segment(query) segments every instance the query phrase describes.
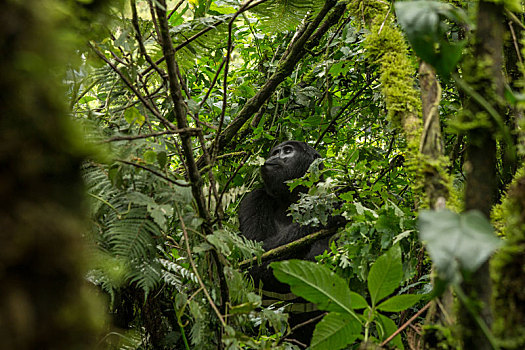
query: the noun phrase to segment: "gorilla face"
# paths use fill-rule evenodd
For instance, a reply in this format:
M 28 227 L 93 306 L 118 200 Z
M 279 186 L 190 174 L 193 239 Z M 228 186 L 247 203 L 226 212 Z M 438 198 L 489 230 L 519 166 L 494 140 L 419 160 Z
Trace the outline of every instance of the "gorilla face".
M 288 186 L 283 182 L 304 176 L 313 160 L 321 156 L 315 150 L 304 142 L 294 141 L 288 141 L 278 145 L 272 149 L 269 156 L 261 169 L 261 173 L 265 188 L 268 194 L 274 197 L 288 197 L 290 194 Z

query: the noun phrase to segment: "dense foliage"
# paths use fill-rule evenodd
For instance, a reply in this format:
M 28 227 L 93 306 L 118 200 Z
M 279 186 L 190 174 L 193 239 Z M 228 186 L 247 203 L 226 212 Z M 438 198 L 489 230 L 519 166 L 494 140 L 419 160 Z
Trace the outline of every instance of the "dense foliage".
M 521 96 L 519 92 L 520 33 L 524 23 L 513 14 L 522 8 L 505 1 L 512 35 L 498 37 L 506 58 L 506 95 L 492 87 L 502 83 L 490 69 L 497 58 L 481 56 L 475 19 L 483 15 L 483 7 L 461 2 L 452 5 L 428 1 L 392 3 L 381 1 L 252 1 L 221 0 L 197 1 L 132 0 L 123 7 L 109 8 L 107 25 L 92 22 L 93 38 L 79 55 L 82 65 L 69 69 L 66 80 L 73 117 L 82 124 L 93 154 L 82 166 L 89 199 L 92 226 L 86 235 L 93 244 L 93 264 L 87 278 L 105 294 L 113 322 L 101 345 L 113 348 L 283 349 L 301 346 L 284 340 L 289 332 L 284 303 L 262 308 L 260 296 L 246 271 L 254 256 L 261 258 L 261 246 L 238 235 L 237 207 L 242 196 L 259 184 L 258 169 L 271 147 L 284 140 L 306 141 L 322 153 L 324 168 L 290 184 L 310 187 L 309 193 L 290 209 L 290 215 L 303 224 L 324 224 L 330 215 L 340 214 L 349 222 L 332 239 L 331 249 L 318 257 L 318 264 L 293 260 L 272 264 L 277 277 L 327 313 L 317 327 L 311 347 L 317 349 L 342 348 L 364 342 L 411 348 L 420 347 L 422 318 L 407 320 L 453 285 L 487 344 L 498 347 L 470 292 L 477 289 L 468 283 L 500 244 L 482 206 L 478 207 L 467 188 L 480 179 L 468 177 L 471 172 L 497 174 L 492 185 L 486 176 L 487 187 L 476 187 L 493 200 L 480 199 L 490 206 L 501 201 L 521 161 L 519 124 Z M 487 133 L 494 143 L 492 168 L 484 168 L 464 154 L 491 158 L 487 150 L 476 151 Z M 447 344 L 448 323 L 439 321 L 429 345 Z M 436 265 L 436 281 L 432 287 L 430 257 Z M 523 212 L 515 211 L 513 224 L 524 221 Z M 419 230 L 430 251 L 428 257 L 419 239 Z M 498 2 L 495 12 L 503 18 L 504 6 Z M 458 215 L 464 209 L 480 209 Z

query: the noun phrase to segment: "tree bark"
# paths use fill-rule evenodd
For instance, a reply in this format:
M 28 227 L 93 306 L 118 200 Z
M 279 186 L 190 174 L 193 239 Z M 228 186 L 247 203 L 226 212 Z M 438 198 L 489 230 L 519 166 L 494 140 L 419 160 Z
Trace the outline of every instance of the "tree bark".
M 84 192 L 80 175 L 82 144 L 73 135 L 75 130 L 69 123 L 64 104 L 65 94 L 59 83 L 60 77 L 55 73 L 63 71 L 69 52 L 68 44 L 59 41 L 66 34 L 56 24 L 67 22 L 55 8 L 55 2 L 36 0 L 4 2 L 0 14 L 0 134 L 0 233 L 0 349 L 95 349 L 103 313 L 95 294 L 90 292 L 84 278 L 85 270 L 82 262 L 83 248 L 81 236 L 84 231 L 83 202 Z
M 504 111 L 501 105 L 503 94 L 504 81 L 502 72 L 503 60 L 503 38 L 504 34 L 503 19 L 503 5 L 480 0 L 478 9 L 477 28 L 472 56 L 464 68 L 464 78 L 478 94 L 482 96 L 502 115 Z M 496 167 L 496 142 L 495 138 L 496 124 L 489 118 L 486 109 L 473 98 L 468 100 L 466 108 L 473 121 L 478 123 L 479 127 L 471 130 L 468 134 L 468 146 L 467 160 L 465 165 L 466 177 L 465 210 L 480 210 L 488 219 L 495 199 L 497 184 L 495 171 Z M 489 272 L 489 265 L 487 261 L 464 282 L 462 286 L 466 294 L 472 301 L 484 322 L 490 329 L 492 322 L 492 315 L 490 306 L 491 294 L 491 282 Z M 492 349 L 490 344 L 465 306 L 461 304 L 458 314 L 461 327 L 461 335 L 464 349 Z M 491 126 L 486 126 L 488 117 Z

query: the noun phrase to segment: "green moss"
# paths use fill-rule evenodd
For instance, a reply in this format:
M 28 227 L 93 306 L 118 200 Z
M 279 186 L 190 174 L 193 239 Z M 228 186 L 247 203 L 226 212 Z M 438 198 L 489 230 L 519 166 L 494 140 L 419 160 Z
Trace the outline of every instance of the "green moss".
M 494 319 L 494 332 L 501 340 L 502 347 L 506 349 L 521 349 L 525 347 L 525 281 L 523 277 L 525 270 L 525 168 L 521 168 L 509 189 L 508 194 L 500 206 L 495 209 L 492 215 L 497 227 L 506 238 L 506 245 L 491 259 L 491 275 L 494 283 L 493 296 L 495 318 Z
M 414 178 L 413 186 L 414 192 L 420 196 L 425 189 L 431 198 L 419 199 L 419 207 L 427 207 L 439 197 L 444 197 L 454 208 L 459 208 L 459 197 L 452 187 L 452 181 L 445 170 L 449 163 L 448 159 L 444 157 L 437 159 L 421 154 L 419 149 L 422 130 L 421 111 L 421 98 L 414 79 L 416 71 L 410 56 L 407 43 L 400 29 L 395 25 L 389 4 L 381 1 L 361 1 L 357 0 L 350 3 L 349 9 L 356 19 L 361 20 L 369 30 L 364 43 L 365 53 L 372 63 L 379 65 L 381 88 L 385 101 L 389 119 L 395 128 L 402 129 L 406 137 L 408 150 L 405 165 Z
M 390 6 L 387 2 L 381 1 L 355 0 L 350 2 L 348 6 L 348 10 L 355 16 L 355 18 L 363 22 L 367 25 L 370 25 L 373 21 L 377 21 L 379 19 L 382 21 L 386 16 L 390 7 Z
M 425 349 L 442 349 L 440 350 L 456 349 L 460 348 L 460 345 L 457 336 L 454 335 L 450 328 L 444 326 L 438 325 L 424 325 L 423 328 L 423 337 L 425 345 Z
M 375 63 L 380 65 L 380 75 L 381 89 L 385 99 L 389 117 L 395 127 L 404 127 L 409 143 L 415 143 L 411 146 L 418 146 L 419 142 L 417 139 L 420 134 L 421 125 L 410 125 L 408 129 L 406 124 L 407 114 L 414 115 L 420 115 L 421 105 L 420 99 L 418 91 L 414 87 L 414 79 L 415 71 L 408 57 L 408 47 L 401 33 L 398 28 L 394 27 L 392 23 L 378 23 L 372 26 L 370 34 L 367 35 L 364 45 L 368 57 Z

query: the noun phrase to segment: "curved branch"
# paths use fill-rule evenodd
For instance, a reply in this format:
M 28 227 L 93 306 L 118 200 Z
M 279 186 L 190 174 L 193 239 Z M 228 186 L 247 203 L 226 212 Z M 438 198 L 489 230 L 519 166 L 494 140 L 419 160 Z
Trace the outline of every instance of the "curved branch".
M 287 256 L 319 240 L 329 237 L 333 235 L 337 232 L 338 227 L 334 227 L 327 229 L 322 229 L 314 233 L 308 235 L 284 245 L 270 250 L 264 253 L 261 257 L 261 262 L 272 260 L 286 256 Z M 248 267 L 253 263 L 258 261 L 257 257 L 256 257 L 242 261 L 239 265 L 240 268 L 244 268 Z

